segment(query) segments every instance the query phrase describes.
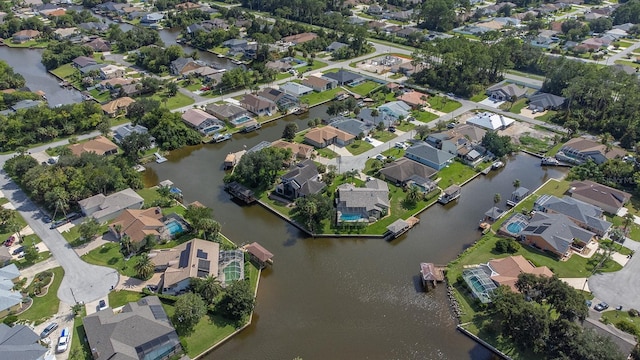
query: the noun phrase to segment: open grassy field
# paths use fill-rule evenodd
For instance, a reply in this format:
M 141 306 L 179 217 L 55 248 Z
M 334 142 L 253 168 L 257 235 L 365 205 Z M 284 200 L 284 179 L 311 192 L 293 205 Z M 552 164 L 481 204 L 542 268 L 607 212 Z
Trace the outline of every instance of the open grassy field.
M 319 93 L 315 92 L 300 97 L 300 101 L 303 103 L 308 103 L 310 107 L 320 103 L 325 102 L 334 98 L 335 98 L 336 94 L 345 90 L 339 87 Z
M 66 79 L 73 75 L 74 73 L 78 72 L 78 70 L 70 64 L 66 64 L 50 71 L 57 76 L 61 78 Z
M 138 260 L 139 256 L 137 255 L 132 257 L 126 261 L 120 250 L 120 243 L 107 243 L 101 247 L 91 251 L 82 257 L 83 260 L 91 264 L 109 267 L 115 269 L 120 273 L 126 276 L 135 277 L 136 273 L 134 267 Z
M 434 96 L 429 98 L 428 102 L 433 109 L 446 113 L 449 113 L 461 107 L 462 105 L 460 102 L 452 100 L 445 96 Z
M 42 297 L 33 297 L 33 303 L 29 309 L 23 313 L 17 316 L 18 319 L 33 322 L 37 325 L 42 323 L 57 313 L 60 301 L 57 296 L 57 293 L 64 274 L 62 267 L 57 267 L 51 270 L 54 275 L 51 285 L 49 286 L 47 294 Z
M 441 189 L 445 189 L 450 186 L 454 184 L 460 184 L 464 182 L 469 179 L 476 174 L 476 171 L 472 168 L 458 161 L 455 161 L 440 171 L 437 176 L 441 179 L 438 183 L 438 185 Z
M 380 84 L 372 81 L 367 80 L 367 81 L 353 87 L 349 87 L 349 90 L 353 92 L 362 96 L 368 96 L 370 92 L 379 87 L 383 85 Z

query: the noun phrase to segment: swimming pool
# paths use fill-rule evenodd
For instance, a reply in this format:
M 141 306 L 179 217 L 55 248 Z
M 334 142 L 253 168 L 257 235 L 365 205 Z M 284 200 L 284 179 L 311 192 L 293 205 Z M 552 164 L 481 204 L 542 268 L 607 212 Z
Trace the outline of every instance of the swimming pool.
M 247 122 L 251 120 L 251 117 L 245 115 L 237 119 L 232 120 L 231 123 L 236 126 Z
M 509 232 L 515 234 L 519 234 L 524 228 L 526 224 L 524 224 L 521 222 L 513 222 L 509 224 L 506 227 Z
M 175 220 L 171 220 L 171 221 L 165 224 L 166 227 L 170 234 L 173 235 L 178 234 L 183 232 L 184 230 L 180 223 L 179 222 Z
M 353 221 L 360 220 L 361 218 L 361 216 L 356 214 L 342 214 L 340 217 L 341 221 Z

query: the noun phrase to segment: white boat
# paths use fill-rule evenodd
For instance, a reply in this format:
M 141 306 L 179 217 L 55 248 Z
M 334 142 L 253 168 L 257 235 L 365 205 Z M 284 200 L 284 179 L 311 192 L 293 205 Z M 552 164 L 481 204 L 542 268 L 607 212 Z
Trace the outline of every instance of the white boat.
M 225 141 L 231 139 L 232 135 L 228 133 L 224 134 L 217 134 L 213 136 L 212 141 L 212 142 L 217 143 Z
M 560 162 L 556 159 L 552 157 L 546 157 L 541 160 L 541 165 L 546 166 L 556 166 L 560 165 Z
M 167 161 L 167 159 L 159 153 L 157 152 L 153 154 L 156 158 L 156 163 L 162 163 Z
M 505 164 L 501 161 L 497 161 L 493 163 L 492 166 L 493 169 L 498 169 L 504 167 Z

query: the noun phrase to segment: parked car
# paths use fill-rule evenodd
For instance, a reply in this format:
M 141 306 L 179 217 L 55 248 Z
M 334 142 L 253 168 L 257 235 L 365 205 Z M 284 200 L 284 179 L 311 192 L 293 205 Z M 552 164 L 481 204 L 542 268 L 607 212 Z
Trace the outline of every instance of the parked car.
M 13 250 L 12 254 L 15 255 L 17 255 L 21 253 L 22 252 L 24 252 L 24 246 L 21 246 Z
M 390 126 L 388 129 L 389 132 L 395 133 L 396 129 L 394 126 Z
M 83 216 L 79 213 L 73 212 L 68 214 L 67 213 L 66 219 L 70 220 L 69 221 L 77 219 Z
M 5 241 L 4 245 L 7 247 L 9 247 L 13 245 L 16 239 L 14 235 L 12 235 Z
M 99 303 L 98 307 L 98 311 L 101 311 L 107 309 L 107 306 L 105 300 L 100 300 Z
M 456 124 L 453 122 L 449 123 L 448 122 L 447 127 L 448 129 L 452 129 L 455 128 Z
M 58 353 L 60 353 L 64 352 L 68 349 L 69 341 L 69 329 L 65 327 L 62 331 L 58 341 L 58 344 L 56 349 Z
M 47 337 L 54 331 L 58 328 L 58 324 L 54 322 L 47 325 L 47 326 L 42 332 L 40 335 L 41 338 L 45 338 Z
M 597 311 L 602 311 L 608 309 L 609 305 L 605 302 L 601 302 L 596 305 L 595 305 L 594 309 Z
M 44 223 L 51 223 L 52 219 L 47 215 L 43 215 L 42 219 Z
M 371 143 L 372 141 L 373 140 L 369 137 L 365 137 L 364 140 L 366 142 Z
M 375 159 L 382 161 L 386 160 L 386 157 L 385 156 L 381 154 L 377 154 L 375 157 Z

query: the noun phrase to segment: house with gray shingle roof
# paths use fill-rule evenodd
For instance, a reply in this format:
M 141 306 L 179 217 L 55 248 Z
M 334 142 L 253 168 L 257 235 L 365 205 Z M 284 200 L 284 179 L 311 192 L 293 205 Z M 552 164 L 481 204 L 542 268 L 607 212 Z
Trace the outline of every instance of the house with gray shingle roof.
M 552 252 L 561 257 L 567 256 L 572 246 L 577 250 L 584 247 L 594 238 L 595 234 L 575 224 L 570 217 L 563 214 L 555 213 L 536 213 L 530 220 L 527 226 L 519 234 L 520 238 L 527 244 L 534 245 L 543 250 Z
M 332 80 L 334 80 L 340 85 L 348 85 L 352 83 L 357 82 L 364 80 L 364 77 L 356 73 L 341 69 L 337 72 L 329 73 L 324 74 L 322 77 Z
M 551 109 L 552 110 L 557 110 L 563 107 L 566 101 L 566 98 L 559 96 L 547 93 L 541 93 L 536 94 L 529 97 L 529 102 L 528 107 L 530 110 L 543 111 Z
M 11 312 L 19 309 L 22 302 L 23 297 L 19 291 L 14 291 L 13 288 L 15 283 L 20 276 L 20 272 L 15 264 L 10 264 L 0 269 L 0 317 L 5 316 Z
M 128 304 L 117 314 L 110 309 L 102 310 L 87 316 L 83 319 L 83 323 L 87 339 L 92 352 L 93 359 L 97 360 L 116 359 L 124 360 L 153 359 L 167 359 L 182 351 L 179 338 L 166 313 L 158 297 L 150 296 Z
M 78 203 L 84 215 L 94 217 L 98 222 L 102 223 L 115 218 L 121 214 L 126 209 L 141 209 L 145 200 L 133 190 L 128 188 L 107 196 L 101 193 L 85 199 L 78 201 Z
M 438 172 L 435 169 L 407 158 L 401 158 L 385 165 L 379 172 L 385 176 L 385 180 L 396 184 L 399 186 L 416 186 L 424 192 L 429 192 L 436 188 L 437 184 L 430 179 Z
M 375 222 L 387 214 L 390 207 L 389 196 L 389 189 L 386 182 L 378 179 L 371 179 L 365 183 L 365 187 L 355 187 L 353 184 L 347 183 L 338 186 L 336 200 L 336 220 L 340 223 L 365 222 Z
M 286 93 L 291 95 L 295 97 L 299 97 L 313 92 L 314 90 L 311 88 L 302 84 L 297 83 L 293 82 L 287 82 L 287 83 L 280 85 L 280 89 Z
M 450 164 L 455 157 L 456 156 L 448 152 L 437 149 L 423 142 L 418 142 L 406 150 L 405 157 L 430 167 L 437 170 L 440 170 Z
M 501 83 L 490 87 L 487 90 L 487 95 L 492 99 L 500 101 L 510 101 L 513 97 L 518 98 L 523 97 L 526 93 L 526 88 L 518 86 L 514 84 L 505 83 Z
M 630 200 L 631 196 L 629 193 L 616 189 L 588 180 L 582 181 L 575 181 L 570 184 L 570 193 L 572 198 L 583 201 L 590 204 L 601 208 L 602 210 L 611 214 L 615 214 Z
M 329 124 L 334 127 L 338 129 L 353 135 L 357 137 L 361 134 L 367 135 L 373 127 L 373 125 L 365 123 L 356 119 L 340 117 L 330 119 Z
M 12 327 L 0 322 L 0 353 L 3 359 L 20 360 L 36 360 L 55 359 L 55 355 L 48 350 L 47 348 L 40 344 L 40 336 L 27 326 L 21 324 L 17 324 Z
M 543 195 L 537 199 L 534 205 L 534 210 L 549 213 L 557 213 L 565 215 L 571 219 L 576 224 L 602 237 L 611 228 L 612 224 L 604 219 L 603 212 L 601 208 L 567 196 L 560 198 L 550 195 Z
M 281 183 L 276 186 L 276 194 L 292 200 L 309 195 L 316 194 L 323 190 L 326 186 L 324 182 L 319 181 L 319 173 L 317 167 L 313 161 L 309 159 L 296 164 L 296 166 L 286 174 L 282 176 Z

